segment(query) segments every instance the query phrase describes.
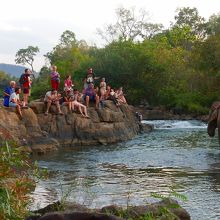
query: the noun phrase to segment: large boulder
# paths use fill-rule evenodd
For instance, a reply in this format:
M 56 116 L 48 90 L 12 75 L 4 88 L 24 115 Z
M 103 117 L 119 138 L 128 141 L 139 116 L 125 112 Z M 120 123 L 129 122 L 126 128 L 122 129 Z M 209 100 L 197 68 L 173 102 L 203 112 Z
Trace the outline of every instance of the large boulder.
M 42 154 L 51 151 L 56 150 L 61 146 L 88 145 L 103 144 L 114 143 L 120 141 L 124 141 L 133 138 L 139 131 L 139 125 L 134 113 L 133 113 L 129 105 L 121 105 L 118 107 L 111 101 L 106 101 L 103 108 L 96 109 L 93 107 L 89 107 L 88 112 L 90 118 L 85 118 L 78 112 L 69 112 L 66 106 L 62 106 L 63 115 L 56 115 L 56 106 L 52 106 L 48 115 L 44 115 L 45 109 L 45 103 L 39 100 L 30 102 L 30 109 L 23 109 L 23 118 L 21 121 L 13 108 L 0 108 L 1 125 L 0 126 L 0 140 L 13 140 L 21 144 L 25 144 L 31 147 L 34 153 Z

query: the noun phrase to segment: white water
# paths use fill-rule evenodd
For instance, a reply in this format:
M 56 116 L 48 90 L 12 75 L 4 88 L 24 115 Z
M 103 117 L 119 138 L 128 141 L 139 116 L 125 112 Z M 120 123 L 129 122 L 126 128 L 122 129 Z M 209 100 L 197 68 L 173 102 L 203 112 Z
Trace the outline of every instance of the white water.
M 144 123 L 154 125 L 154 128 L 157 129 L 203 129 L 207 128 L 207 124 L 203 122 L 195 120 L 186 121 L 172 120 L 155 120 L 151 121 L 143 120 L 142 123 Z

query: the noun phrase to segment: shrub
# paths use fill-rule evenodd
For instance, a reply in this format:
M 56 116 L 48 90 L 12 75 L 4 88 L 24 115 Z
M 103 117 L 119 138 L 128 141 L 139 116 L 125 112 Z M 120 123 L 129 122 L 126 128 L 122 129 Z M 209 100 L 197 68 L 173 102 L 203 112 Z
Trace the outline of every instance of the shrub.
M 35 181 L 34 177 L 37 176 L 37 168 L 31 162 L 27 153 L 21 151 L 16 147 L 11 147 L 6 143 L 5 145 L 0 147 L 0 219 L 5 220 L 17 220 L 24 219 L 28 212 L 28 205 L 31 200 L 29 194 L 35 185 Z

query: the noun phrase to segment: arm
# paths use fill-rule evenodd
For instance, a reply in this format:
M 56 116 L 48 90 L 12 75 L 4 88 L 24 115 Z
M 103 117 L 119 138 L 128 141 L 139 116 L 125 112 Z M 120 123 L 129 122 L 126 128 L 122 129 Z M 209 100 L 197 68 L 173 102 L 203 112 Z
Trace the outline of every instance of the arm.
M 8 93 L 4 92 L 3 94 L 6 96 L 10 96 Z

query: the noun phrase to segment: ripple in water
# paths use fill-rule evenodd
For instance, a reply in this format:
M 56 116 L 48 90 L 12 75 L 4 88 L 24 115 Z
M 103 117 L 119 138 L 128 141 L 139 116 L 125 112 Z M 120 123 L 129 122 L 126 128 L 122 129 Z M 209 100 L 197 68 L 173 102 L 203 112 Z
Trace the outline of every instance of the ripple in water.
M 141 135 L 130 141 L 106 146 L 99 146 L 81 147 L 63 150 L 61 152 L 37 158 L 40 166 L 47 167 L 51 174 L 48 180 L 42 180 L 38 183 L 35 191 L 32 195 L 35 201 L 34 205 L 30 208 L 42 207 L 62 197 L 66 197 L 70 201 L 74 201 L 92 207 L 100 207 L 111 204 L 127 205 L 127 203 L 132 204 L 141 204 L 155 200 L 151 196 L 152 191 L 161 194 L 168 195 L 170 191 L 170 187 L 175 187 L 177 191 L 187 196 L 189 201 L 186 203 L 180 201 L 181 205 L 189 211 L 192 219 L 199 219 L 203 220 L 212 219 L 220 219 L 220 149 L 217 138 L 210 139 L 206 133 L 206 124 L 198 121 L 147 121 L 144 123 L 153 123 L 156 129 L 152 133 Z

